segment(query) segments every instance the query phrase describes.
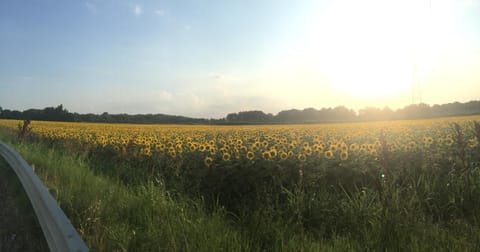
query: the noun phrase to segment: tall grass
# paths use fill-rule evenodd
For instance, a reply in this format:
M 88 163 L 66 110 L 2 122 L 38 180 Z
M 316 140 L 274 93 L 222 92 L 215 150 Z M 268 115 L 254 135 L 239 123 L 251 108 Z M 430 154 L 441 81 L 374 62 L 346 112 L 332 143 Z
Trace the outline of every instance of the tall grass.
M 57 192 L 57 199 L 61 207 L 77 229 L 92 251 L 260 251 L 264 246 L 251 238 L 250 234 L 240 229 L 236 223 L 226 216 L 229 215 L 221 206 L 207 212 L 202 201 L 195 201 L 166 191 L 161 181 L 150 182 L 140 185 L 127 185 L 120 183 L 117 179 L 95 175 L 89 167 L 88 163 L 84 156 L 68 153 L 60 149 L 47 148 L 41 144 L 31 143 L 18 143 L 15 139 L 4 132 L 0 132 L 0 140 L 7 143 L 19 152 L 29 163 L 34 165 L 35 170 L 47 187 Z M 295 236 L 289 237 L 285 235 L 279 243 L 271 244 L 270 248 L 277 251 L 290 251 L 304 248 L 316 250 L 320 244 L 313 242 L 304 245 L 300 244 Z
M 93 250 L 104 251 L 396 251 L 480 251 L 480 153 L 479 148 L 466 150 L 462 129 L 452 125 L 452 134 L 455 140 L 450 151 L 435 147 L 405 151 L 390 151 L 388 135 L 380 135 L 382 145 L 378 158 L 354 162 L 330 162 L 328 168 L 318 164 L 302 165 L 291 163 L 280 169 L 273 167 L 248 166 L 241 163 L 210 171 L 198 184 L 192 183 L 188 174 L 172 176 L 168 174 L 158 177 L 126 179 L 131 172 L 142 168 L 142 162 L 128 161 L 113 161 L 101 155 L 73 154 L 54 145 L 47 146 L 40 143 L 18 143 L 5 131 L 1 131 L 0 139 L 9 143 L 36 167 L 36 171 L 48 186 L 58 191 L 58 202 Z
M 48 248 L 39 224 L 34 213 L 33 209 L 23 188 L 15 173 L 4 159 L 0 157 L 0 251 L 7 251 L 11 252 L 20 251 L 24 252 L 35 251 L 46 251 Z

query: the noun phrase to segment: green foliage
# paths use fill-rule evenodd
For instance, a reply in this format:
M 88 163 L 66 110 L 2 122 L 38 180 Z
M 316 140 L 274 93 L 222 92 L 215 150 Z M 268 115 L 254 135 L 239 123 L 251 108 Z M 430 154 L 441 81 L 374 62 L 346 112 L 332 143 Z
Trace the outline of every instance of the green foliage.
M 384 132 L 379 134 L 378 155 L 362 155 L 352 152 L 346 160 L 310 159 L 302 163 L 293 158 L 279 163 L 256 156 L 251 162 L 244 159 L 236 159 L 223 162 L 220 154 L 213 156 L 215 162 L 206 168 L 202 156 L 157 158 L 155 153 L 150 157 L 124 155 L 107 147 L 98 147 L 86 150 L 79 155 L 69 153 L 72 149 L 60 150 L 61 143 L 33 144 L 23 143 L 14 145 L 29 161 L 35 163 L 37 171 L 48 186 L 57 189 L 59 202 L 92 249 L 102 251 L 350 251 L 472 251 L 480 250 L 480 157 L 478 131 L 478 122 L 471 127 L 455 124 L 447 131 L 452 137 L 452 145 L 442 145 L 436 142 L 404 149 L 393 149 L 393 137 Z M 140 151 L 131 146 L 131 153 Z M 477 143 L 467 142 L 477 138 Z
M 13 170 L 4 159 L 0 157 L 0 200 L 1 204 L 0 211 L 0 251 L 44 251 L 48 250 L 48 246 L 43 236 L 41 228 L 37 220 L 30 202 L 21 184 Z

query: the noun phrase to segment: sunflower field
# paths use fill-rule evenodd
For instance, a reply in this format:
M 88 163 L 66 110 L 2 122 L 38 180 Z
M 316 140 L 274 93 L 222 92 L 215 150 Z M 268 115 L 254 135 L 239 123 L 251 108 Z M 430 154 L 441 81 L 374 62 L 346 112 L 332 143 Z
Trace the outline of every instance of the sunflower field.
M 250 226 L 260 221 L 288 226 L 297 234 L 323 239 L 337 235 L 345 235 L 357 239 L 370 248 L 399 248 L 410 239 L 406 235 L 417 230 L 422 223 L 437 223 L 448 226 L 469 223 L 479 228 L 480 220 L 480 131 L 479 116 L 421 120 L 330 124 L 222 126 L 202 125 L 147 125 L 68 123 L 35 121 L 31 123 L 31 131 L 20 140 L 39 142 L 50 147 L 86 156 L 96 174 L 115 178 L 127 185 L 136 185 L 153 181 L 162 181 L 168 190 L 179 192 L 194 199 L 201 199 L 212 209 L 219 205 L 233 214 L 244 227 L 260 230 L 263 238 L 273 236 L 274 229 Z M 0 126 L 15 135 L 21 125 L 20 121 L 0 120 Z

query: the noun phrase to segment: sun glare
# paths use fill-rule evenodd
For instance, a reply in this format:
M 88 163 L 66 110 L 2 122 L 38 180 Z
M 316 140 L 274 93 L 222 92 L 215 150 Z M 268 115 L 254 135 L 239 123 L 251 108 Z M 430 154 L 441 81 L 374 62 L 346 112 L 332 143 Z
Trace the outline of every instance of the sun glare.
M 431 68 L 428 58 L 431 53 L 429 41 L 432 41 L 431 24 L 428 1 L 407 1 L 403 3 L 393 4 L 389 1 L 378 1 L 339 1 L 332 4 L 325 12 L 315 16 L 307 22 L 310 23 L 303 39 L 304 43 L 299 47 L 305 60 L 311 62 L 313 57 L 318 70 L 330 83 L 333 88 L 354 97 L 367 98 L 394 96 L 407 91 L 418 78 L 418 73 Z

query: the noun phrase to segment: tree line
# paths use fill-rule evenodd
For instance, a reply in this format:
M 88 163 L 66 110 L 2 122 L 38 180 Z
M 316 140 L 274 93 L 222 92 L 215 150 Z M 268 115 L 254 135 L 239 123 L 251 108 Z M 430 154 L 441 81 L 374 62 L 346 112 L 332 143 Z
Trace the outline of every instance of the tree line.
M 275 115 L 258 110 L 252 111 L 244 111 L 236 113 L 230 113 L 225 118 L 215 119 L 193 118 L 175 115 L 155 114 L 138 114 L 134 115 L 126 114 L 110 114 L 106 112 L 99 114 L 87 114 L 71 113 L 61 105 L 54 107 L 47 107 L 43 109 L 30 109 L 23 111 L 11 110 L 0 108 L 0 119 L 7 119 L 49 121 L 78 122 L 117 123 L 158 124 L 269 124 L 292 123 L 323 123 L 346 122 L 392 120 L 415 119 L 431 118 L 449 116 L 471 115 L 480 114 L 480 101 L 472 101 L 464 103 L 457 102 L 432 106 L 423 103 L 409 105 L 401 109 L 393 110 L 387 107 L 382 109 L 374 107 L 368 107 L 361 109 L 357 112 L 344 106 L 340 106 L 333 108 L 324 108 L 320 109 L 308 108 L 301 110 L 295 109 L 285 110 L 280 112 Z

